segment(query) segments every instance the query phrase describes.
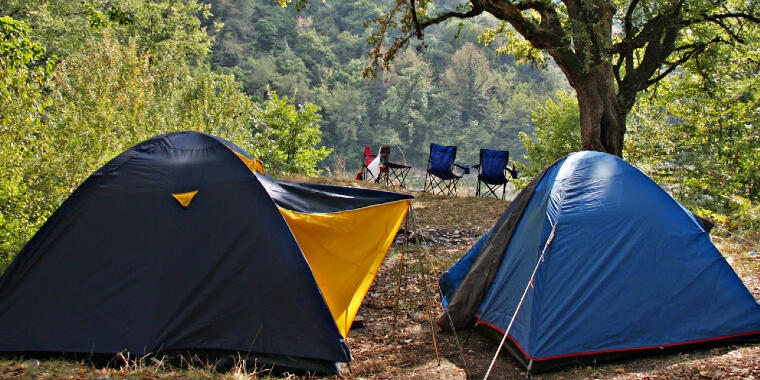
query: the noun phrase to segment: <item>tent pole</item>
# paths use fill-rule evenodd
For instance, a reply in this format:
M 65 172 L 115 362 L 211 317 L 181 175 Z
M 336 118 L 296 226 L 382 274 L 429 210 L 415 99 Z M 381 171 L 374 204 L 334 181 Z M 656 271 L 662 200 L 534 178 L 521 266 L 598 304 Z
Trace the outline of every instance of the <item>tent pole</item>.
M 552 229 L 534 269 L 532 274 L 527 284 L 519 302 L 507 328 L 505 331 L 497 350 L 493 358 L 483 379 L 486 380 L 489 376 L 504 344 L 506 339 L 526 296 L 528 291 L 532 286 L 538 269 L 544 260 L 544 256 L 547 249 L 553 240 L 556 229 L 556 223 Z
M 396 330 L 397 324 L 397 316 L 399 309 L 399 303 L 401 291 L 401 286 L 404 267 L 404 262 L 405 254 L 407 247 L 408 220 L 408 213 L 405 219 L 404 233 L 402 241 L 402 248 L 399 266 L 398 269 L 398 279 L 397 286 L 396 299 L 394 311 L 393 316 L 393 330 Z
M 438 349 L 435 331 L 435 325 L 433 321 L 433 311 L 431 303 L 431 297 L 429 293 L 429 290 L 425 282 L 424 265 L 424 260 L 426 257 L 421 246 L 419 237 L 420 233 L 413 205 L 410 203 L 409 211 L 412 219 L 413 227 L 415 231 L 415 242 L 419 256 L 419 274 L 421 278 L 422 285 L 425 290 L 425 294 L 428 311 L 429 323 L 430 323 L 432 339 L 438 365 L 440 366 L 441 361 Z

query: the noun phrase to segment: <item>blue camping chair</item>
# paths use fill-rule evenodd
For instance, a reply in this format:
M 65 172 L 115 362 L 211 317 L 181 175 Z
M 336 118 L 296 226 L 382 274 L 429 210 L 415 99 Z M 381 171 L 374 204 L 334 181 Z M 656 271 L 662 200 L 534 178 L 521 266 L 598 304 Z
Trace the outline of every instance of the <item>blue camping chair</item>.
M 444 146 L 435 144 L 431 144 L 429 157 L 427 167 L 427 172 L 425 180 L 424 191 L 430 190 L 434 193 L 437 188 L 441 194 L 455 195 L 456 190 L 456 186 L 462 175 L 457 175 L 453 173 L 453 166 L 461 167 L 455 163 L 457 146 Z
M 481 196 L 481 181 L 484 185 L 484 196 L 492 195 L 498 199 L 496 192 L 502 186 L 502 194 L 501 199 L 504 201 L 506 185 L 508 181 L 505 173 L 509 172 L 512 178 L 517 178 L 517 170 L 513 167 L 511 170 L 507 168 L 509 157 L 509 152 L 505 151 L 484 149 L 480 149 L 480 162 L 478 166 L 478 181 L 476 191 L 476 196 Z

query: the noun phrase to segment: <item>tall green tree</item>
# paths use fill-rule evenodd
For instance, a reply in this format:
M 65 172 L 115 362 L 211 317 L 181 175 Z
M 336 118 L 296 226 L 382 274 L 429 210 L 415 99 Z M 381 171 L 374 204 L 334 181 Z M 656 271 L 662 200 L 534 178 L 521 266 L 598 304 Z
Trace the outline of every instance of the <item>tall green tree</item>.
M 733 196 L 740 196 L 756 203 L 760 201 L 760 130 L 757 125 L 760 115 L 760 54 L 760 39 L 755 37 L 736 50 L 725 48 L 703 57 L 699 61 L 684 65 L 683 71 L 662 81 L 656 88 L 641 99 L 630 118 L 631 134 L 625 154 L 660 183 L 669 188 L 685 204 L 718 212 L 728 212 L 735 206 Z M 713 73 L 707 80 L 702 75 L 706 71 Z
M 544 104 L 537 107 L 532 114 L 536 127 L 533 138 L 524 132 L 519 135 L 526 152 L 524 158 L 528 161 L 520 165 L 520 169 L 523 173 L 523 177 L 531 178 L 558 159 L 568 154 L 582 149 L 580 132 L 577 127 L 579 122 L 578 115 L 578 101 L 571 95 L 564 92 L 558 92 L 556 100 L 552 99 L 547 100 Z
M 133 41 L 141 53 L 145 51 L 160 55 L 171 55 L 176 60 L 200 60 L 205 58 L 210 51 L 213 41 L 202 21 L 211 16 L 210 5 L 194 0 L 157 0 L 143 1 L 121 0 L 97 0 L 79 1 L 57 0 L 0 0 L 0 11 L 8 10 L 14 17 L 27 21 L 32 27 L 32 36 L 44 42 L 49 52 L 62 58 L 75 53 L 85 46 L 86 41 L 106 33 L 123 43 Z
M 450 62 L 443 75 L 444 82 L 451 103 L 459 114 L 460 127 L 470 127 L 472 122 L 482 119 L 488 103 L 487 98 L 493 84 L 493 74 L 490 68 L 490 63 L 484 52 L 472 42 L 468 42 L 452 55 Z
M 574 0 L 548 1 L 516 0 L 470 0 L 451 7 L 449 1 L 429 0 L 396 0 L 394 8 L 373 21 L 377 29 L 368 41 L 372 44 L 370 74 L 381 67 L 388 68 L 398 53 L 414 38 L 422 39 L 427 28 L 451 19 L 471 19 L 487 13 L 504 22 L 483 34 L 482 41 L 488 44 L 498 40 L 502 42 L 500 52 L 515 54 L 518 60 L 543 64 L 549 56 L 557 64 L 575 91 L 579 104 L 580 129 L 584 148 L 603 151 L 622 156 L 627 117 L 639 93 L 666 77 L 687 62 L 697 60 L 706 53 L 723 46 L 741 44 L 760 26 L 760 10 L 752 0 Z M 303 6 L 309 0 L 296 0 L 296 7 Z M 285 5 L 290 0 L 277 0 Z
M 405 149 L 412 149 L 417 152 L 425 151 L 427 121 L 426 117 L 429 105 L 429 98 L 432 91 L 432 74 L 428 63 L 417 53 L 411 49 L 407 49 L 396 63 L 389 79 L 391 84 L 387 92 L 387 96 L 379 107 L 386 125 L 380 128 L 384 133 L 387 144 L 397 145 Z
M 321 171 L 315 168 L 316 164 L 328 156 L 332 151 L 325 147 L 316 147 L 321 141 L 321 132 L 319 124 L 321 117 L 318 106 L 310 103 L 297 107 L 292 99 L 286 96 L 280 97 L 274 92 L 270 92 L 268 101 L 262 105 L 257 107 L 253 114 L 253 121 L 251 128 L 254 148 L 252 152 L 254 156 L 263 159 L 266 169 L 276 174 L 296 174 L 317 175 Z

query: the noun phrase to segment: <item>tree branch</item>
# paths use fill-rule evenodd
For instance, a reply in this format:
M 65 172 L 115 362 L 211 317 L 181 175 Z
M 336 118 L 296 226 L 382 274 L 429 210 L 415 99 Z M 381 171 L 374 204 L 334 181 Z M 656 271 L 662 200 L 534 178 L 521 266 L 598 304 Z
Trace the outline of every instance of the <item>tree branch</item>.
M 690 26 L 694 24 L 706 21 L 713 21 L 727 19 L 742 19 L 750 21 L 757 24 L 760 24 L 760 18 L 751 14 L 740 12 L 731 13 L 719 14 L 712 15 L 702 14 L 701 17 L 692 19 L 686 19 L 681 21 L 681 25 L 685 27 Z
M 410 0 L 411 7 L 410 12 L 412 12 L 412 18 L 417 35 L 421 36 L 424 29 L 429 26 L 443 22 L 451 18 L 458 18 L 462 19 L 475 17 L 483 13 L 484 9 L 480 8 L 473 3 L 473 8 L 467 12 L 449 11 L 432 18 L 420 22 L 417 17 L 416 10 L 415 0 Z
M 644 85 L 644 89 L 663 79 L 678 67 L 693 58 L 705 51 L 708 46 L 713 43 L 726 42 L 719 38 L 715 38 L 709 41 L 701 43 L 685 45 L 674 49 L 674 51 L 678 51 L 689 50 L 680 58 L 673 62 L 667 62 L 668 68 L 664 71 L 660 73 L 655 77 L 648 80 Z
M 549 5 L 544 1 L 540 0 L 525 0 L 514 4 L 515 8 L 516 8 L 522 11 L 529 10 L 527 9 L 532 9 L 540 12 L 547 11 L 551 10 L 553 13 L 554 9 L 553 6 Z
M 519 9 L 517 5 L 507 1 L 493 0 L 472 0 L 474 6 L 479 7 L 500 19 L 509 22 L 515 29 L 519 33 L 536 48 L 541 49 L 547 49 L 558 48 L 566 46 L 565 39 L 565 34 L 559 23 L 559 19 L 554 8 L 543 5 L 539 6 L 537 1 L 527 1 L 519 3 L 525 6 L 532 5 L 539 8 L 531 8 Z M 542 17 L 540 25 L 537 25 L 525 17 L 522 12 L 527 9 L 533 9 L 539 11 Z
M 633 35 L 632 19 L 634 10 L 639 3 L 639 0 L 632 0 L 627 9 L 626 14 L 624 18 L 624 28 L 625 36 Z

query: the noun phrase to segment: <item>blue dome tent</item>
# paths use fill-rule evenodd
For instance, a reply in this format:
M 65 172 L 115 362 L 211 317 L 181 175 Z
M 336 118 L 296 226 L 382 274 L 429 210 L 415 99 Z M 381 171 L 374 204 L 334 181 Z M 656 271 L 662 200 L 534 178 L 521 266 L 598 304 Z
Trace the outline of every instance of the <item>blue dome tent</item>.
M 509 207 L 500 220 L 472 248 L 465 256 L 441 277 L 440 286 L 447 312 L 438 321 L 442 328 L 470 328 L 476 324 L 488 326 L 503 334 L 513 322 L 506 337 L 507 348 L 530 371 L 541 371 L 567 362 L 599 357 L 603 355 L 711 342 L 747 340 L 760 335 L 760 306 L 713 244 L 708 233 L 710 227 L 682 206 L 642 172 L 615 156 L 598 152 L 577 152 L 560 159 L 536 177 Z

